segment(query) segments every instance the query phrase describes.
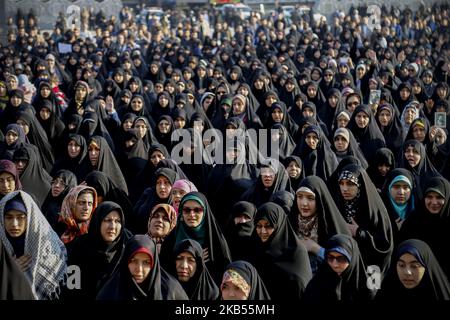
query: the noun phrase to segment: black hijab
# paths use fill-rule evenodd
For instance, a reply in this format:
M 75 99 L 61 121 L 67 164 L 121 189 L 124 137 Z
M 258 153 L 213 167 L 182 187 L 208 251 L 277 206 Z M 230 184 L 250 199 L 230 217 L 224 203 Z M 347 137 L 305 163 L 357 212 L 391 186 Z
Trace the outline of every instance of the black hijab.
M 336 156 L 332 150 L 330 143 L 323 132 L 318 126 L 313 125 L 306 128 L 302 135 L 301 141 L 294 154 L 300 156 L 304 162 L 305 176 L 316 175 L 326 181 L 331 175 L 337 167 L 338 163 Z M 318 138 L 317 147 L 314 151 L 306 142 L 306 138 L 309 133 L 314 133 Z
M 51 181 L 51 176 L 44 169 L 35 146 L 31 145 L 25 145 L 14 152 L 13 161 L 24 160 L 29 161 L 26 167 L 20 175 L 20 180 L 23 186 L 23 190 L 32 195 L 39 207 L 42 205 L 51 187 L 50 183 Z
M 381 289 L 376 298 L 383 301 L 400 301 L 410 303 L 416 302 L 450 300 L 450 284 L 447 277 L 444 273 L 431 248 L 427 243 L 416 239 L 410 239 L 401 243 L 397 249 L 389 272 L 382 283 Z M 425 272 L 420 282 L 415 288 L 407 289 L 400 281 L 397 270 L 397 265 L 400 257 L 405 254 L 409 254 L 415 257 L 418 262 L 425 268 Z
M 120 168 L 116 160 L 114 155 L 109 146 L 105 138 L 98 136 L 94 136 L 89 139 L 88 145 L 88 149 L 91 142 L 95 142 L 100 149 L 99 153 L 98 160 L 96 167 L 93 167 L 89 158 L 87 155 L 80 165 L 80 170 L 76 174 L 79 181 L 84 181 L 87 175 L 94 170 L 101 171 L 107 175 L 117 186 L 127 194 L 128 194 L 128 190 L 127 185 Z
M 58 160 L 55 163 L 52 170 L 52 174 L 60 170 L 65 169 L 70 171 L 76 173 L 80 170 L 80 166 L 82 162 L 85 158 L 87 154 L 87 150 L 88 150 L 86 141 L 84 137 L 78 134 L 69 134 L 68 138 L 67 138 L 65 146 L 62 157 Z M 73 140 L 80 148 L 80 152 L 78 156 L 74 158 L 71 158 L 68 153 L 68 144 Z
M 308 282 L 311 280 L 312 275 L 307 252 L 292 228 L 285 213 L 281 207 L 274 203 L 268 202 L 260 207 L 257 212 L 254 220 L 256 225 L 261 220 L 266 220 L 275 229 L 267 241 L 263 243 L 257 234 L 255 227 L 252 237 L 256 245 L 253 256 L 251 263 L 256 266 L 261 277 L 265 283 L 268 291 L 272 299 L 287 300 L 297 300 L 301 298 Z
M 32 113 L 31 111 L 27 111 L 19 113 L 17 120 L 21 120 L 26 123 L 29 127 L 29 132 L 27 135 L 29 142 L 37 147 L 44 168 L 47 172 L 51 172 L 52 167 L 54 163 L 54 154 L 53 149 L 47 137 L 47 135 L 41 125 L 37 119 Z
M 297 164 L 301 171 L 299 177 L 295 178 L 289 177 L 292 189 L 295 192 L 303 179 L 305 178 L 305 172 L 303 162 L 298 156 L 290 156 L 285 159 L 284 164 L 284 165 L 287 171 L 287 168 L 291 162 L 295 162 Z
M 355 137 L 360 147 L 363 152 L 366 159 L 371 159 L 379 148 L 385 147 L 386 145 L 384 137 L 379 128 L 373 115 L 372 111 L 368 105 L 361 105 L 355 109 L 349 122 L 347 128 L 351 130 Z M 357 124 L 355 119 L 356 115 L 361 112 L 365 113 L 369 118 L 369 122 L 365 128 L 359 128 Z
M 153 185 L 145 190 L 139 199 L 136 203 L 133 209 L 133 215 L 132 220 L 134 225 L 132 230 L 142 234 L 147 232 L 147 225 L 150 214 L 153 207 L 158 204 L 163 203 L 170 203 L 171 199 L 170 195 L 165 199 L 161 199 L 158 195 L 156 191 L 156 182 L 159 177 L 165 177 L 169 182 L 171 186 L 180 178 L 178 174 L 171 169 L 167 168 L 161 168 L 156 171 L 154 176 Z
M 93 300 L 99 291 L 118 268 L 120 260 L 124 251 L 125 244 L 132 235 L 125 227 L 126 220 L 121 207 L 116 202 L 106 201 L 97 206 L 94 212 L 89 226 L 88 233 L 77 238 L 73 243 L 68 255 L 68 264 L 80 266 L 81 273 L 81 290 L 75 290 L 77 292 L 73 292 L 70 290 L 71 299 L 74 294 L 77 298 Z M 120 232 L 114 241 L 110 243 L 105 242 L 101 233 L 101 225 L 103 221 L 113 210 L 119 212 L 121 228 Z
M 249 189 L 242 195 L 241 200 L 248 201 L 252 203 L 257 207 L 263 204 L 268 201 L 274 192 L 285 190 L 292 193 L 289 177 L 283 165 L 277 160 L 268 158 L 261 163 L 261 168 L 271 168 L 272 171 L 275 172 L 275 180 L 270 188 L 266 188 L 263 184 L 261 174 Z
M 13 123 L 15 124 L 9 124 L 6 128 L 4 133 L 6 134 L 11 131 L 18 136 L 17 140 L 13 143 L 11 145 L 7 145 L 6 141 L 0 141 L 0 159 L 12 160 L 14 152 L 26 143 L 26 137 L 22 127 L 17 124 Z
M 419 198 L 422 198 L 425 187 L 427 180 L 431 179 L 432 177 L 441 176 L 435 168 L 429 159 L 424 145 L 416 140 L 413 139 L 405 141 L 403 147 L 403 151 L 401 155 L 399 167 L 404 168 L 408 170 L 413 174 L 415 182 L 415 187 L 418 193 Z M 413 168 L 405 157 L 405 153 L 408 147 L 413 147 L 414 151 L 420 154 L 420 160 L 418 164 Z
M 432 177 L 424 186 L 423 192 L 424 196 L 420 201 L 416 209 L 412 212 L 410 216 L 404 223 L 400 231 L 400 239 L 404 240 L 412 238 L 423 240 L 430 246 L 439 262 L 446 275 L 450 278 L 450 261 L 446 244 L 448 241 L 448 231 L 450 227 L 450 183 L 445 179 L 441 177 Z M 433 214 L 425 207 L 426 196 L 428 192 L 435 192 L 441 195 L 445 200 L 443 207 L 438 214 Z
M 226 229 L 227 233 L 227 239 L 232 256 L 233 260 L 248 259 L 250 254 L 251 240 L 251 235 L 254 229 L 254 217 L 256 213 L 256 207 L 252 203 L 245 201 L 239 201 L 232 206 L 231 213 L 231 217 L 228 225 Z M 250 219 L 250 220 L 244 223 L 240 223 L 236 224 L 234 220 L 237 216 L 238 217 L 242 215 L 244 215 Z
M 26 278 L 25 273 L 20 270 L 16 262 L 13 262 L 14 258 L 9 255 L 2 242 L 0 242 L 0 300 L 35 300 L 29 280 Z
M 359 227 L 354 238 L 355 238 L 362 253 L 364 262 L 368 265 L 377 265 L 383 274 L 386 271 L 390 261 L 390 257 L 393 249 L 393 239 L 392 228 L 388 214 L 383 202 L 374 185 L 365 170 L 360 165 L 348 165 L 341 170 L 338 181 L 345 179 L 357 183 L 359 191 L 357 196 L 353 199 L 349 201 L 344 200 L 341 192 L 339 191 L 336 202 L 347 223 L 352 223 L 354 220 Z
M 305 291 L 304 296 L 305 300 L 327 302 L 336 301 L 353 302 L 370 300 L 373 296 L 373 292 L 367 287 L 367 277 L 364 263 L 357 243 L 350 235 L 338 234 L 330 238 L 325 245 L 325 254 L 332 252 L 346 253 L 350 258 L 348 267 L 339 275 L 331 268 L 327 261 L 324 261 L 318 272 L 309 283 Z
M 163 269 L 160 264 L 155 242 L 146 235 L 136 235 L 127 241 L 117 270 L 114 274 L 99 292 L 96 298 L 98 300 L 187 300 L 188 298 L 178 281 Z M 139 284 L 134 280 L 128 268 L 128 264 L 131 258 L 138 252 L 144 252 L 151 257 L 152 263 L 152 267 L 150 272 L 144 282 Z
M 334 201 L 324 181 L 320 178 L 316 176 L 308 176 L 300 184 L 297 190 L 303 187 L 307 188 L 314 192 L 316 204 L 316 213 L 318 224 L 318 244 L 323 247 L 328 240 L 334 235 L 337 234 L 350 235 L 346 223 Z M 302 238 L 307 235 L 300 235 L 301 231 L 299 225 L 299 218 L 300 212 L 297 203 L 295 203 L 292 208 L 291 212 L 289 214 L 289 220 L 295 232 Z
M 386 147 L 390 149 L 394 154 L 398 154 L 401 149 L 403 143 L 405 139 L 405 134 L 399 115 L 395 111 L 394 107 L 390 104 L 386 103 L 378 107 L 375 117 L 378 125 L 384 137 L 386 143 Z M 391 119 L 386 127 L 382 127 L 382 126 L 379 120 L 379 116 L 382 110 L 387 110 L 391 115 Z
M 246 261 L 241 260 L 237 260 L 228 265 L 225 269 L 225 272 L 232 270 L 238 273 L 246 282 L 250 287 L 250 289 L 247 300 L 254 301 L 271 300 L 270 296 L 262 279 L 259 275 L 257 269 L 250 263 Z
M 51 188 L 42 205 L 41 210 L 43 214 L 46 218 L 54 230 L 58 222 L 59 216 L 61 209 L 62 203 L 66 195 L 67 195 L 71 188 L 75 187 L 78 183 L 75 175 L 71 171 L 65 170 L 61 170 L 56 172 L 53 176 L 53 181 L 57 178 L 61 179 L 65 185 L 64 189 L 58 196 L 53 197 Z
M 180 282 L 180 283 L 188 296 L 190 300 L 198 301 L 217 300 L 220 294 L 219 289 L 209 272 L 203 257 L 203 250 L 201 246 L 197 241 L 191 239 L 187 239 L 180 242 L 174 247 L 174 265 L 177 257 L 180 253 L 187 252 L 191 254 L 196 261 L 196 269 L 194 275 L 190 278 L 188 282 Z M 176 270 L 174 275 L 176 278 Z

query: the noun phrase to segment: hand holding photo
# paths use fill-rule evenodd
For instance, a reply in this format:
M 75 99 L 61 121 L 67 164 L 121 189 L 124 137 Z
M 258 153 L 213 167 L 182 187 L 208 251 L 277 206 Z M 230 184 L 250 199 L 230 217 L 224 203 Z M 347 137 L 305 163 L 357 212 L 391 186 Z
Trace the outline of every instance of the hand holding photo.
M 447 116 L 445 112 L 436 112 L 434 116 L 434 122 L 435 126 L 442 128 L 446 128 L 447 127 L 446 120 L 447 120 L 446 117 Z

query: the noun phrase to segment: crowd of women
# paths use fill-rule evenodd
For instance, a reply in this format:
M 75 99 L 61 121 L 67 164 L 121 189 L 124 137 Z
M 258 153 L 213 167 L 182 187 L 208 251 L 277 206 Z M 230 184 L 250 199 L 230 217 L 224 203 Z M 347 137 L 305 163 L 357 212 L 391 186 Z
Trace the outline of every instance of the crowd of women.
M 224 17 L 214 10 L 187 16 L 175 11 L 161 21 L 150 15 L 138 21 L 131 9 L 124 7 L 117 18 L 82 11 L 82 30 L 66 28 L 61 18 L 52 33 L 40 33 L 34 15 L 8 19 L 8 40 L 0 50 L 0 299 L 73 300 L 232 300 L 379 301 L 450 300 L 450 256 L 447 251 L 450 231 L 450 76 L 450 6 L 438 4 L 415 11 L 383 7 L 380 25 L 372 25 L 364 7 L 334 13 L 332 20 L 314 19 L 314 14 L 285 18 L 281 12 L 264 18 L 254 13 L 247 19 Z M 266 141 L 260 141 L 245 130 L 272 129 Z M 269 158 L 257 147 L 277 143 L 279 152 Z M 181 130 L 187 130 L 192 139 L 176 150 Z M 173 150 L 184 159 L 192 160 L 200 153 L 200 161 L 178 162 Z M 71 44 L 71 53 L 61 52 L 62 44 Z M 202 135 L 209 129 L 218 129 L 216 135 Z M 250 161 L 247 154 L 256 154 L 256 161 Z

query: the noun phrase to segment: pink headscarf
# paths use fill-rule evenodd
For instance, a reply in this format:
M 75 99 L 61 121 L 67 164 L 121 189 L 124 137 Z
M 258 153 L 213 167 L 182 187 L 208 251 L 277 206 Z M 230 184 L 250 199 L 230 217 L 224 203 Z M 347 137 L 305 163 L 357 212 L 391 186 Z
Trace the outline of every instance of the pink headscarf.
M 198 191 L 196 187 L 193 183 L 188 180 L 184 179 L 181 179 L 181 180 L 174 181 L 176 182 L 172 185 L 172 190 L 176 189 L 180 189 L 188 193 L 196 191 Z M 178 206 L 179 204 L 174 203 L 172 204 L 176 211 L 178 212 Z

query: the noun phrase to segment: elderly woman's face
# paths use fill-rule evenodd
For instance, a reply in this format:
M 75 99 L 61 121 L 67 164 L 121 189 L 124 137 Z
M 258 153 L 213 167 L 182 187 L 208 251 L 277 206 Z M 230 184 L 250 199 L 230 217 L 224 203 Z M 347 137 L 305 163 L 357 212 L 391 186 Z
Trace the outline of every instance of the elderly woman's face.
M 155 213 L 149 221 L 148 224 L 148 231 L 149 235 L 155 238 L 162 238 L 168 235 L 168 234 L 170 230 L 170 221 L 168 215 L 164 212 L 165 211 L 161 209 L 156 212 Z

